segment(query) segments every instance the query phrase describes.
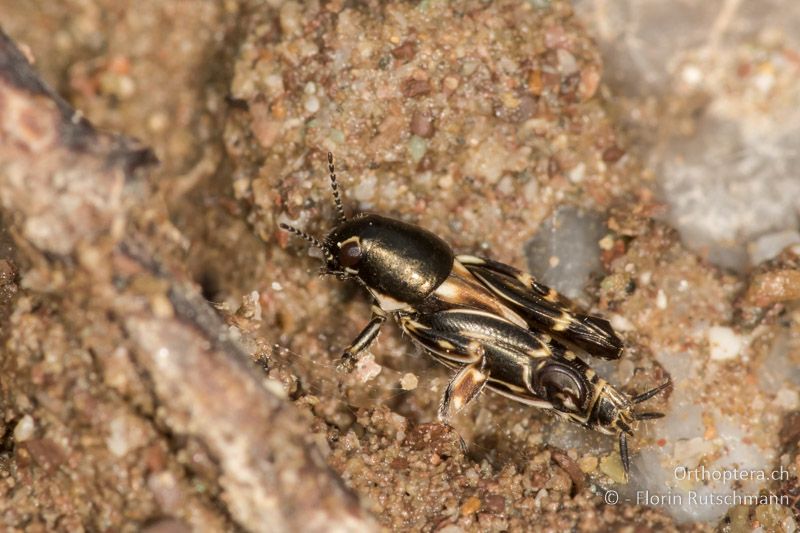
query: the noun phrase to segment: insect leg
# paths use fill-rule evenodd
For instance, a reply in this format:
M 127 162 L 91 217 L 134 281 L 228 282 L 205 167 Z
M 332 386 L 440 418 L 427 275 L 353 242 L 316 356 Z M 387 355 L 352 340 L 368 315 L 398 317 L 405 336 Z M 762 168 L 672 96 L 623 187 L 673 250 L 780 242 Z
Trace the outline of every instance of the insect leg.
M 345 349 L 340 363 L 337 368 L 342 371 L 348 372 L 352 370 L 362 353 L 367 350 L 378 334 L 380 329 L 387 317 L 386 313 L 376 305 L 372 305 L 372 317 L 369 322 L 353 341 L 349 347 Z
M 488 381 L 489 377 L 488 373 L 484 369 L 484 358 L 480 356 L 480 359 L 474 363 L 465 366 L 457 372 L 448 385 L 439 408 L 438 415 L 438 419 L 443 423 L 449 426 L 449 420 L 462 409 L 471 401 L 477 397 Z

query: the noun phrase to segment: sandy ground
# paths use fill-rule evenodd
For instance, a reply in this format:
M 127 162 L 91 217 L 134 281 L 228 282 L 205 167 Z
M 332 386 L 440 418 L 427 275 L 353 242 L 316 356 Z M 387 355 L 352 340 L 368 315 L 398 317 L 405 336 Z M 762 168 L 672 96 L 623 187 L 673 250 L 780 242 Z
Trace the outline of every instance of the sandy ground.
M 798 483 L 800 299 L 800 250 L 790 248 L 746 267 L 739 255 L 704 253 L 709 240 L 688 239 L 674 216 L 677 204 L 649 156 L 661 137 L 637 133 L 687 124 L 686 107 L 659 108 L 650 96 L 622 93 L 598 46 L 567 2 L 264 2 L 108 1 L 0 2 L 3 30 L 26 48 L 45 79 L 97 126 L 136 137 L 152 147 L 162 164 L 148 178 L 168 219 L 152 218 L 152 229 L 172 244 L 163 254 L 179 258 L 206 299 L 214 303 L 263 376 L 263 385 L 293 404 L 304 419 L 311 444 L 382 526 L 390 530 L 461 531 L 668 530 L 791 531 L 800 508 Z M 317 276 L 320 260 L 276 226 L 283 221 L 323 236 L 334 220 L 324 155 L 334 152 L 347 212 L 370 210 L 419 224 L 444 237 L 457 251 L 482 254 L 530 270 L 596 313 L 610 318 L 629 348 L 620 363 L 590 362 L 624 391 L 640 392 L 671 377 L 675 388 L 651 404 L 669 416 L 640 430 L 632 442 L 634 468 L 631 484 L 622 484 L 613 439 L 567 426 L 544 413 L 486 393 L 454 425 L 469 447 L 464 455 L 454 434 L 431 422 L 449 376 L 388 323 L 367 362 L 348 376 L 334 370 L 340 353 L 369 319 L 369 303 L 360 288 Z M 219 479 L 218 459 L 195 439 L 165 430 L 157 402 L 129 376 L 136 375 L 108 317 L 86 313 L 78 298 L 64 307 L 58 284 L 9 234 L 3 234 L 0 279 L 2 439 L 0 443 L 0 517 L 11 530 L 233 530 L 242 527 Z M 785 496 L 794 509 L 776 505 L 697 506 L 636 504 L 637 493 L 686 494 L 700 485 L 676 481 L 673 468 L 786 470 L 786 478 L 749 485 L 700 483 L 723 495 L 734 489 Z M 696 92 L 663 99 L 689 105 Z M 608 491 L 623 498 L 610 506 Z

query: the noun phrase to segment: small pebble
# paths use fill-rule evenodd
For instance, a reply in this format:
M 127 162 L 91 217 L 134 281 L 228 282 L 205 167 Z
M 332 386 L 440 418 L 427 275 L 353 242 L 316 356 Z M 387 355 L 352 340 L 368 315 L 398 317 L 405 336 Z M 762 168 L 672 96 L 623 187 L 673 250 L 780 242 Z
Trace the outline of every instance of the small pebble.
M 453 186 L 454 182 L 452 175 L 446 174 L 440 178 L 437 182 L 438 186 L 443 189 L 448 189 Z
M 407 373 L 403 375 L 400 381 L 401 389 L 408 391 L 416 389 L 418 385 L 418 380 L 417 376 L 412 373 Z
M 548 493 L 547 489 L 542 488 L 544 489 L 539 490 L 536 495 L 534 499 L 534 503 L 536 507 L 541 508 L 543 500 L 547 499 Z
M 147 479 L 147 486 L 159 506 L 164 510 L 169 511 L 177 508 L 183 504 L 184 496 L 174 475 L 168 471 L 151 474 Z
M 703 74 L 701 69 L 696 65 L 689 64 L 684 67 L 681 73 L 682 80 L 689 85 L 696 85 L 700 83 L 703 78 Z
M 782 388 L 776 393 L 775 403 L 780 407 L 787 410 L 792 410 L 797 409 L 800 404 L 800 396 L 797 391 L 787 388 Z
M 340 144 L 344 143 L 345 139 L 345 135 L 342 131 L 338 129 L 332 128 L 329 134 L 329 139 L 335 143 Z
M 422 138 L 429 138 L 433 136 L 434 129 L 433 126 L 433 120 L 431 116 L 426 113 L 418 111 L 415 111 L 411 118 L 410 129 L 413 134 Z
M 635 328 L 633 324 L 629 320 L 623 316 L 618 314 L 612 314 L 610 317 L 610 322 L 612 327 L 615 331 L 624 332 L 633 331 Z
M 375 378 L 381 372 L 382 367 L 376 363 L 372 354 L 368 354 L 360 359 L 356 365 L 356 369 L 355 374 L 359 382 L 365 383 Z
M 34 420 L 30 415 L 24 415 L 20 420 L 15 427 L 13 435 L 16 442 L 24 442 L 32 437 L 35 429 Z
M 468 498 L 461 508 L 461 512 L 462 516 L 468 516 L 476 512 L 480 509 L 481 505 L 481 500 L 473 495 L 472 497 Z
M 493 513 L 498 514 L 502 514 L 505 510 L 506 504 L 504 496 L 498 495 L 489 495 L 486 499 L 486 510 Z
M 767 93 L 771 90 L 775 83 L 775 76 L 768 72 L 764 72 L 766 73 L 761 73 L 753 77 L 754 85 L 758 89 L 763 93 Z
M 570 75 L 578 70 L 578 65 L 576 59 L 570 52 L 560 47 L 556 52 L 558 61 L 558 68 L 562 75 Z
M 743 348 L 744 342 L 741 336 L 737 334 L 729 327 L 715 326 L 708 329 L 707 335 L 710 351 L 710 356 L 712 360 L 728 360 L 737 357 Z
M 395 48 L 391 52 L 392 56 L 396 59 L 404 63 L 409 61 L 415 57 L 416 51 L 416 44 L 412 41 L 406 41 L 401 45 Z
M 538 70 L 532 70 L 528 77 L 528 86 L 529 90 L 532 94 L 536 96 L 541 95 L 543 87 L 542 71 Z
M 280 11 L 280 16 L 279 20 L 282 32 L 286 35 L 291 35 L 300 34 L 302 27 L 302 8 L 298 2 L 290 1 L 283 4 Z
M 372 174 L 367 174 L 362 177 L 360 182 L 356 187 L 352 189 L 352 194 L 354 198 L 360 202 L 367 202 L 371 201 L 375 194 L 378 183 L 377 182 L 377 177 Z
M 763 531 L 788 531 L 781 527 L 784 517 L 790 513 L 785 507 L 775 504 L 777 505 L 760 505 L 756 507 L 754 514 Z
M 412 98 L 429 94 L 431 91 L 430 83 L 426 80 L 419 80 L 412 78 L 410 78 L 401 83 L 401 91 L 404 96 Z
M 286 389 L 282 383 L 274 379 L 270 378 L 267 378 L 262 381 L 264 388 L 277 397 L 283 399 L 287 399 L 288 397 Z
M 746 294 L 745 300 L 748 304 L 763 307 L 779 302 L 800 299 L 800 270 L 794 270 L 787 269 L 781 270 L 766 272 L 757 275 L 751 282 Z
M 169 118 L 167 114 L 162 112 L 156 112 L 149 116 L 147 120 L 147 126 L 150 131 L 155 132 L 161 132 L 165 130 L 169 124 Z
M 118 87 L 117 85 L 118 95 L 122 100 L 128 98 L 133 95 L 136 90 L 136 85 L 133 79 L 129 76 L 121 76 L 118 81 Z
M 443 81 L 443 87 L 447 93 L 451 93 L 455 91 L 458 87 L 460 82 L 458 78 L 453 76 L 447 76 Z
M 108 433 L 105 440 L 106 445 L 111 453 L 117 457 L 122 457 L 132 450 L 140 448 L 146 444 L 149 437 L 148 429 L 141 419 L 133 416 L 120 415 L 110 420 L 108 428 Z
M 600 459 L 599 465 L 600 471 L 617 483 L 623 484 L 627 481 L 624 469 L 618 453 L 615 452 Z
M 614 246 L 614 240 L 613 236 L 609 234 L 603 237 L 598 243 L 599 247 L 603 250 L 610 251 Z
M 585 473 L 592 473 L 597 469 L 599 462 L 597 457 L 591 455 L 587 455 L 578 459 L 577 463 L 580 469 Z
M 656 304 L 657 308 L 662 310 L 666 309 L 668 305 L 668 301 L 666 295 L 662 289 L 659 289 L 656 299 Z
M 569 171 L 568 176 L 571 182 L 575 183 L 579 183 L 584 180 L 586 171 L 586 167 L 584 163 L 580 163 Z
M 271 96 L 276 96 L 281 94 L 285 91 L 282 76 L 277 74 L 273 74 L 266 77 L 264 81 L 265 86 Z
M 418 163 L 424 156 L 427 150 L 427 142 L 422 138 L 416 135 L 412 135 L 409 141 L 408 146 L 409 155 L 411 159 L 414 163 Z
M 602 161 L 609 163 L 614 163 L 623 157 L 625 153 L 624 151 L 615 145 L 604 150 L 602 154 Z
M 7 284 L 13 282 L 16 273 L 16 269 L 11 261 L 4 259 L 0 259 L 0 284 Z
M 316 113 L 320 107 L 320 103 L 318 98 L 314 95 L 310 95 L 305 101 L 304 106 L 306 110 L 310 113 Z
M 174 309 L 170 300 L 166 295 L 159 294 L 153 296 L 150 303 L 153 314 L 156 317 L 164 319 L 168 319 L 172 317 L 174 313 Z
M 503 195 L 510 196 L 514 191 L 514 184 L 513 179 L 507 175 L 500 179 L 497 185 L 497 191 Z

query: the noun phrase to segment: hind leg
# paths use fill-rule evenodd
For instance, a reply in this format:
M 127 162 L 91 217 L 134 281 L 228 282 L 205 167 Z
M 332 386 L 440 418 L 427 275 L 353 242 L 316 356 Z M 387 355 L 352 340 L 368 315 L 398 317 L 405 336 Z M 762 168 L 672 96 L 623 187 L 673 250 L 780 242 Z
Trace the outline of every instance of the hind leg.
M 484 370 L 484 360 L 481 356 L 479 361 L 465 366 L 456 373 L 447 386 L 438 411 L 438 419 L 443 423 L 449 425 L 449 420 L 465 407 L 478 396 L 488 381 L 489 375 Z

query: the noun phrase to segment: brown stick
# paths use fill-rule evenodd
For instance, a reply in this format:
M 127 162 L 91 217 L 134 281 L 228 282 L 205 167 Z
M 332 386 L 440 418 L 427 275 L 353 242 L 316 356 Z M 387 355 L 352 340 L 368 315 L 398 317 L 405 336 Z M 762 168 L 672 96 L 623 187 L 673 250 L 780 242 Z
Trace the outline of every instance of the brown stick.
M 10 39 L 0 31 L 0 199 L 23 246 L 51 266 L 64 272 L 63 298 L 85 298 L 85 294 L 69 294 L 79 289 L 91 295 L 86 305 L 103 310 L 121 325 L 135 348 L 135 364 L 148 377 L 170 432 L 194 436 L 205 444 L 219 464 L 222 499 L 236 522 L 249 530 L 370 531 L 376 528 L 355 498 L 328 467 L 311 441 L 301 415 L 292 405 L 267 391 L 248 362 L 247 354 L 227 336 L 221 322 L 189 282 L 181 281 L 180 267 L 166 267 L 155 251 L 167 248 L 158 236 L 145 235 L 135 217 L 152 199 L 138 176 L 156 160 L 148 149 L 123 136 L 100 133 L 42 82 Z

